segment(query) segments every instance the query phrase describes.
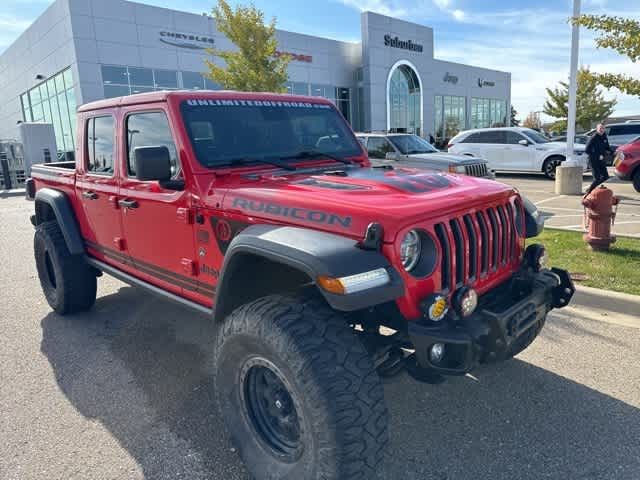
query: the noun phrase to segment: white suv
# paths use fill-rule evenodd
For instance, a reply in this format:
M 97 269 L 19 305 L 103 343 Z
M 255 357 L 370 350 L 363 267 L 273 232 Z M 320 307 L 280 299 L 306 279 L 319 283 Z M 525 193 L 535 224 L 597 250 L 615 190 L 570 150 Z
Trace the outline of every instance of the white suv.
M 555 179 L 555 168 L 566 159 L 566 142 L 554 142 L 532 129 L 517 127 L 497 128 L 478 129 L 461 132 L 450 140 L 448 147 L 449 152 L 483 158 L 488 161 L 490 169 L 500 172 L 541 172 L 551 179 Z M 575 158 L 584 169 L 588 169 L 588 158 L 584 153 L 585 145 L 574 144 Z
M 629 143 L 640 135 L 640 121 L 627 121 L 626 123 L 606 124 L 605 129 L 610 145 L 620 146 Z M 587 133 L 588 137 L 595 133 L 595 128 Z

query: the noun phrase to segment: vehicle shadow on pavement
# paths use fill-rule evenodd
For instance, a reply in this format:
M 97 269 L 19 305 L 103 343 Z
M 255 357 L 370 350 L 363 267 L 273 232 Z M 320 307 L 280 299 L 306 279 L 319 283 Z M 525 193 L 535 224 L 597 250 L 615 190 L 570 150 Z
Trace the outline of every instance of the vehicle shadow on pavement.
M 465 479 L 632 478 L 640 471 L 640 411 L 620 401 L 516 358 L 506 363 L 479 368 L 474 377 L 454 377 L 437 386 L 417 383 L 403 374 L 385 383 L 386 398 L 391 414 L 391 442 L 388 452 L 388 479 L 455 480 Z M 131 287 L 123 287 L 117 293 L 99 298 L 92 312 L 63 318 L 52 313 L 42 319 L 43 340 L 40 348 L 51 364 L 57 383 L 73 406 L 85 417 L 102 423 L 134 459 L 147 479 L 248 479 L 237 454 L 233 452 L 216 409 L 210 366 L 215 327 L 209 318 L 148 296 Z

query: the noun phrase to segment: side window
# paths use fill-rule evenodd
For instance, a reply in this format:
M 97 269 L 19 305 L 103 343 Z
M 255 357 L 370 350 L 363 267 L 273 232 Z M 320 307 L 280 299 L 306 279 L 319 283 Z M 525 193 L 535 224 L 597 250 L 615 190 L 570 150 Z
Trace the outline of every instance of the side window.
M 628 131 L 626 132 L 627 134 L 636 135 L 640 135 L 640 124 L 629 124 L 631 125 L 627 125 Z
M 366 149 L 367 140 L 366 142 L 366 137 L 356 136 L 357 140 L 361 143 L 362 147 L 363 145 Z
M 487 131 L 482 133 L 482 143 L 493 144 L 506 144 L 506 139 L 505 132 L 498 130 L 494 130 L 492 131 Z
M 86 146 L 88 157 L 88 161 L 87 170 L 92 173 L 109 175 L 113 175 L 114 169 L 114 118 L 111 116 L 91 117 L 87 122 Z
M 612 126 L 605 130 L 607 135 L 621 135 L 625 133 L 623 130 L 623 127 L 619 126 Z
M 175 176 L 179 173 L 179 164 L 176 149 L 166 115 L 162 112 L 145 112 L 143 113 L 133 113 L 127 116 L 126 123 L 127 142 L 128 148 L 127 168 L 129 177 L 135 177 L 135 171 L 134 150 L 136 147 L 149 146 L 165 146 L 169 149 L 171 163 L 172 175 Z
M 481 134 L 479 133 L 473 133 L 464 138 L 459 142 L 462 143 L 482 143 L 480 142 Z
M 395 151 L 386 138 L 380 137 L 369 137 L 367 144 L 368 155 L 372 158 L 384 159 L 387 153 Z
M 525 140 L 527 139 L 523 136 L 515 132 L 509 131 L 504 132 L 506 135 L 506 143 L 509 144 L 518 144 L 520 140 Z

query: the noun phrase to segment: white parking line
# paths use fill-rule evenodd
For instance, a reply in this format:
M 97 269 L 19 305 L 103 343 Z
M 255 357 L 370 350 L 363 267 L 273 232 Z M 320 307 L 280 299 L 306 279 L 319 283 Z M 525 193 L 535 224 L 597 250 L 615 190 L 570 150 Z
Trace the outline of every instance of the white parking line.
M 547 202 L 566 197 L 565 195 L 559 195 L 561 196 L 557 196 L 541 200 L 542 201 L 534 202 L 534 203 L 536 206 L 541 204 Z

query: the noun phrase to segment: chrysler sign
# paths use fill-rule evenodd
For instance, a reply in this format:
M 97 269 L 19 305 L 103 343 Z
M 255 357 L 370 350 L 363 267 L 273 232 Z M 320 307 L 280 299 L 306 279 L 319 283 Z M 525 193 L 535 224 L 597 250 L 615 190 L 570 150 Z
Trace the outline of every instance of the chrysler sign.
M 176 47 L 197 50 L 203 50 L 212 47 L 214 44 L 214 39 L 210 37 L 165 31 L 160 31 L 160 42 Z
M 392 37 L 388 34 L 384 36 L 384 45 L 389 47 L 402 49 L 416 52 L 420 53 L 423 52 L 423 45 L 415 43 L 410 40 L 401 40 L 397 37 Z

